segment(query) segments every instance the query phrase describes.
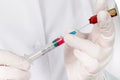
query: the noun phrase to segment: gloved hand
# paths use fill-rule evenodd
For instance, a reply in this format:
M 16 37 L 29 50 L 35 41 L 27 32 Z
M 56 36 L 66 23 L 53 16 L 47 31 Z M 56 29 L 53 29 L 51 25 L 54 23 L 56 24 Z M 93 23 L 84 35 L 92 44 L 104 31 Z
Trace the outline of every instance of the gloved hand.
M 98 21 L 97 25 L 96 23 L 93 30 L 90 34 L 86 34 L 79 32 L 81 31 L 74 30 L 70 30 L 69 33 L 65 35 L 65 43 L 66 41 L 65 50 L 65 65 L 68 77 L 68 80 L 104 80 L 104 78 L 101 72 L 103 68 L 107 65 L 110 60 L 111 60 L 113 47 L 114 41 L 114 26 L 111 18 L 108 12 L 103 10 L 104 8 L 100 8 L 102 9 L 98 12 L 98 10 L 96 10 L 98 13 L 97 15 Z M 68 34 L 72 32 L 70 31 L 76 31 L 76 35 Z M 97 0 L 100 1 L 102 0 Z M 100 9 L 99 7 L 98 9 Z
M 0 80 L 29 80 L 30 75 L 28 69 L 29 71 L 30 65 L 31 64 L 22 57 L 18 56 L 12 52 L 7 51 L 3 50 L 0 50 Z

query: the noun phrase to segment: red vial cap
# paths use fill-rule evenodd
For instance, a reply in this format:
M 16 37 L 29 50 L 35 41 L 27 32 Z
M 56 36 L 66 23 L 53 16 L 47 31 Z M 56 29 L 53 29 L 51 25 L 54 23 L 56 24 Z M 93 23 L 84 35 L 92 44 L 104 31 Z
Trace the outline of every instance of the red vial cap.
M 64 42 L 64 38 L 63 37 L 59 37 L 55 39 L 52 43 L 53 43 L 55 47 L 62 45 Z
M 98 22 L 97 19 L 97 15 L 93 15 L 95 16 L 90 17 L 89 22 L 90 24 L 94 24 Z
M 57 41 L 57 42 L 59 46 L 63 44 L 64 43 L 64 39 L 63 38 L 59 38 Z

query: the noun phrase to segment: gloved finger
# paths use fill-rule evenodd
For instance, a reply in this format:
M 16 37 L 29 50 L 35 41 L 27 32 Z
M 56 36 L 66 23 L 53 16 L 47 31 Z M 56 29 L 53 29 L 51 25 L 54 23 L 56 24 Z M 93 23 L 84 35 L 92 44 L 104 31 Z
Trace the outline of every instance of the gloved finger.
M 66 43 L 66 44 L 75 49 L 78 49 L 87 53 L 89 54 L 87 55 L 91 55 L 90 56 L 95 58 L 99 56 L 100 54 L 99 53 L 100 49 L 98 45 L 96 45 L 89 40 L 87 39 L 80 38 L 74 35 L 67 34 L 64 38 Z
M 103 10 L 107 10 L 108 9 L 107 0 L 97 0 L 95 10 L 96 15 L 99 11 Z
M 4 65 L 11 66 L 18 68 L 22 70 L 28 70 L 30 67 L 30 63 L 26 60 L 25 59 L 25 58 L 18 56 L 12 52 L 3 50 L 0 50 L 0 65 Z
M 97 73 L 100 66 L 98 61 L 94 58 L 91 57 L 87 54 L 86 53 L 76 49 L 74 50 L 74 54 L 76 57 L 80 62 L 86 69 L 89 73 L 94 74 L 96 74 Z
M 29 72 L 27 71 L 20 70 L 13 67 L 10 67 L 0 66 L 0 80 L 29 80 L 30 76 Z
M 85 39 L 89 37 L 87 36 L 90 34 L 86 33 L 83 33 L 77 29 L 73 28 L 69 28 L 68 30 L 67 28 L 66 34 L 70 34 L 75 35 L 78 37 L 85 38 Z
M 69 35 L 66 35 L 64 39 L 65 39 L 66 44 L 74 49 L 77 49 L 81 51 L 86 53 L 93 58 L 94 58 L 101 62 L 106 59 L 109 55 L 112 55 L 110 54 L 112 51 L 112 47 L 108 48 L 105 48 L 105 49 L 98 45 L 93 43 L 93 42 L 87 39 L 80 38 L 74 35 L 73 35 L 67 34 Z
M 99 32 L 100 34 L 98 38 L 98 41 L 97 41 L 99 44 L 100 45 L 103 47 L 109 47 L 113 46 L 114 40 L 114 36 L 115 38 L 114 33 L 114 25 L 112 20 L 111 17 L 107 11 L 101 11 L 99 12 L 97 18 L 98 16 L 98 27 L 100 28 Z

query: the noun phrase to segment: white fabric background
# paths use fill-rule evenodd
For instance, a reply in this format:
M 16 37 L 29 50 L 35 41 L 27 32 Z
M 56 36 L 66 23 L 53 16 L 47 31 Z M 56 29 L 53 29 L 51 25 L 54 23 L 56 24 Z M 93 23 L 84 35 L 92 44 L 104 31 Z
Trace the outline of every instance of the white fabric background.
M 120 0 L 115 0 L 117 4 L 119 10 L 120 12 Z
M 62 34 L 69 26 L 76 26 L 76 28 L 78 28 L 83 25 L 86 24 L 88 17 L 92 15 L 92 8 L 95 7 L 90 5 L 96 0 L 0 0 L 0 49 L 6 49 L 15 52 L 20 55 L 29 54 L 27 55 L 37 52 L 41 47 L 50 42 L 57 36 Z M 48 54 L 35 61 L 32 65 L 31 70 L 31 80 L 67 80 L 64 71 L 64 67 L 63 58 L 64 54 L 62 50 L 63 47 L 59 47 Z M 112 61 L 108 66 L 107 70 L 115 76 L 119 78 L 120 78 L 120 70 L 118 70 L 120 65 L 120 59 L 118 51 L 120 50 L 120 45 L 118 45 L 120 40 L 119 34 L 120 26 L 116 27 L 117 35 L 116 51 L 114 57 Z M 91 31 L 91 27 L 87 27 L 87 31 Z M 112 3 L 111 0 L 107 0 Z M 116 25 L 120 25 L 120 24 L 116 23 Z M 58 29 L 60 28 L 61 30 Z

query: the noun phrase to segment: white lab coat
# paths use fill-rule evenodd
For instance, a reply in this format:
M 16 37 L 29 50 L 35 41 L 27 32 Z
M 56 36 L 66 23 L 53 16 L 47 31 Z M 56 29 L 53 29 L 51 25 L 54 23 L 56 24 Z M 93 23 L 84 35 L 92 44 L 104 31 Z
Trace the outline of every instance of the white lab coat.
M 68 28 L 72 26 L 76 27 L 74 28 L 79 28 L 83 25 L 87 23 L 88 23 L 88 18 L 93 15 L 96 0 L 0 0 L 0 49 L 3 49 L 10 50 L 20 55 L 24 56 L 24 54 L 30 55 L 36 52 L 41 48 L 51 41 L 56 37 L 62 35 L 63 32 Z M 67 80 L 66 74 L 64 66 L 64 48 L 63 50 L 64 45 L 52 51 L 35 61 L 33 63 L 30 70 L 31 74 L 31 80 Z M 115 22 L 119 26 L 115 26 L 116 30 L 116 40 L 114 52 L 114 56 L 111 62 L 107 67 L 107 71 L 116 77 L 120 79 L 120 56 L 119 52 L 120 48 L 120 24 L 118 22 L 118 17 L 114 18 Z M 113 0 L 108 0 L 109 9 L 115 7 L 115 4 Z M 83 32 L 90 32 L 92 28 L 92 26 L 88 27 L 81 31 Z

